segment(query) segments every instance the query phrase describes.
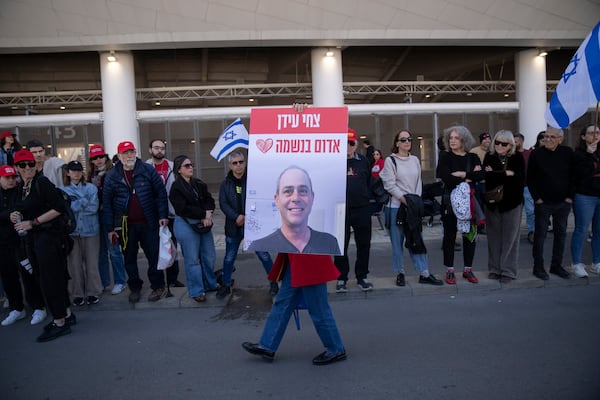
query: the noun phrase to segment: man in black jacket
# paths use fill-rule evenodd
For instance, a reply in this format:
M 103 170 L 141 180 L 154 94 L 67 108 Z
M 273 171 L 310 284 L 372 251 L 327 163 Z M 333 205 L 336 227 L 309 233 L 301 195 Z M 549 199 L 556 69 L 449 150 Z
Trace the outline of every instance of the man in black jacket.
M 572 172 L 573 152 L 571 148 L 561 145 L 563 138 L 563 131 L 549 126 L 544 136 L 544 146 L 537 149 L 531 153 L 528 164 L 527 173 L 528 186 L 535 205 L 535 222 L 533 252 L 534 263 L 533 274 L 540 279 L 548 281 L 549 277 L 544 268 L 543 250 L 550 217 L 552 217 L 554 239 L 552 257 L 549 272 L 555 274 L 566 280 L 570 275 L 562 266 L 568 216 L 571 209 L 574 192 L 574 184 L 572 178 Z
M 220 187 L 219 200 L 219 205 L 226 217 L 225 224 L 226 246 L 221 279 L 221 285 L 216 293 L 217 298 L 223 298 L 231 293 L 231 289 L 232 281 L 231 277 L 234 269 L 234 265 L 240 244 L 244 237 L 246 186 L 247 176 L 245 158 L 243 153 L 239 151 L 234 151 L 227 157 L 230 170 Z M 263 266 L 267 274 L 270 272 L 273 262 L 269 253 L 264 251 L 257 251 L 256 254 Z M 277 294 L 279 289 L 277 282 L 271 282 L 269 292 L 273 297 Z
M 356 253 L 355 274 L 359 288 L 363 291 L 373 291 L 373 285 L 367 280 L 370 251 L 371 231 L 371 213 L 370 209 L 371 183 L 371 166 L 366 158 L 357 152 L 358 138 L 356 132 L 352 129 L 348 129 L 347 170 L 346 205 L 345 236 L 344 253 L 340 256 L 335 256 L 334 262 L 340 273 L 336 286 L 336 293 L 346 292 L 349 269 L 349 261 L 347 253 L 349 244 L 351 229 L 352 227 L 357 249 Z

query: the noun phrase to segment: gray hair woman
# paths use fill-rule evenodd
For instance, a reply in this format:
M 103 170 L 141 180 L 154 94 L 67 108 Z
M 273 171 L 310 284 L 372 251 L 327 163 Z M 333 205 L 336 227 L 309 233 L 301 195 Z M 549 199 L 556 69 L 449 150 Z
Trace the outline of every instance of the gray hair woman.
M 502 199 L 486 199 L 485 211 L 488 241 L 488 278 L 498 280 L 505 285 L 516 278 L 519 247 L 520 224 L 521 220 L 525 174 L 525 164 L 523 156 L 516 149 L 513 133 L 507 130 L 500 130 L 494 136 L 492 143 L 491 150 L 485 157 L 483 165 L 485 172 L 485 188 L 486 192 L 498 189 L 502 192 Z

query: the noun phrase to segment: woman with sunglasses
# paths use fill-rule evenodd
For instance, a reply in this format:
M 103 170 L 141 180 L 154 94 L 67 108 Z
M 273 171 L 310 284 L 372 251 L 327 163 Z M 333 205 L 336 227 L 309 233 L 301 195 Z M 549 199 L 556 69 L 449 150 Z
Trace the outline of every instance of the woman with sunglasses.
M 488 278 L 498 280 L 502 283 L 506 284 L 516 279 L 518 262 L 520 230 L 523 204 L 523 195 L 525 176 L 525 164 L 523 156 L 516 149 L 513 133 L 507 130 L 500 130 L 495 135 L 489 152 L 485 157 L 483 165 L 485 172 L 485 192 L 503 186 L 503 192 L 502 199 L 498 201 L 487 201 L 485 209 L 488 243 Z
M 571 242 L 572 271 L 579 278 L 588 276 L 584 265 L 581 261 L 582 252 L 590 224 L 592 228 L 592 260 L 591 271 L 600 275 L 600 152 L 598 145 L 600 138 L 600 128 L 592 124 L 585 127 L 581 130 L 579 144 L 574 153 L 574 167 L 575 194 L 573 204 L 573 209 L 575 220 L 575 226 Z
M 405 238 L 404 226 L 400 226 L 396 224 L 398 213 L 402 210 L 405 216 L 410 210 L 409 202 L 407 202 L 408 195 L 415 195 L 420 198 L 422 191 L 422 181 L 420 160 L 415 156 L 410 154 L 412 143 L 412 137 L 409 131 L 401 130 L 395 135 L 390 157 L 386 158 L 383 169 L 379 175 L 383 182 L 384 187 L 390 194 L 390 200 L 386 208 L 386 221 L 390 221 L 389 225 L 390 237 L 392 248 L 392 269 L 397 273 L 396 286 L 405 286 L 405 277 L 403 265 L 403 249 Z M 429 271 L 428 260 L 424 245 L 421 251 L 415 251 L 412 247 L 408 248 L 414 268 L 419 272 L 419 283 L 426 284 L 443 285 L 442 281 L 434 277 Z M 418 235 L 422 243 L 422 236 L 419 229 Z
M 175 157 L 174 164 L 175 180 L 170 191 L 169 198 L 175 211 L 174 232 L 183 252 L 188 292 L 189 296 L 198 302 L 206 302 L 206 292 L 217 290 L 216 278 L 214 274 L 214 267 L 216 260 L 216 253 L 213 235 L 211 229 L 204 233 L 198 233 L 193 229 L 191 224 L 200 224 L 206 228 L 211 228 L 213 224 L 212 217 L 215 207 L 215 203 L 205 183 L 194 176 L 193 164 L 187 156 L 182 155 Z
M 99 252 L 98 267 L 102 285 L 105 290 L 110 286 L 109 257 L 112 267 L 114 283 L 111 293 L 114 295 L 121 293 L 126 287 L 126 280 L 127 282 L 123 256 L 119 243 L 111 243 L 108 239 L 108 233 L 104 224 L 100 223 L 100 247 Z M 87 180 L 96 186 L 99 200 L 98 217 L 101 218 L 102 212 L 102 194 L 106 173 L 113 168 L 113 164 L 102 146 L 98 145 L 91 145 L 89 151 L 89 163 Z
M 20 213 L 12 213 L 10 217 L 16 231 L 27 231 L 28 256 L 32 266 L 34 274 L 38 274 L 41 289 L 52 317 L 53 321 L 46 325 L 41 335 L 37 337 L 37 342 L 46 342 L 71 333 L 71 326 L 76 323 L 75 315 L 69 310 L 70 303 L 67 288 L 68 273 L 66 260 L 67 254 L 64 235 L 57 219 L 60 214 L 66 212 L 66 204 L 58 190 L 46 177 L 36 173 L 36 163 L 33 153 L 27 150 L 21 150 L 15 153 L 15 164 L 22 180 L 17 186 L 17 209 Z
M 449 284 L 456 284 L 454 265 L 455 241 L 458 230 L 457 225 L 457 218 L 452 209 L 450 195 L 457 186 L 465 181 L 472 189 L 474 183 L 480 181 L 484 176 L 479 157 L 475 153 L 468 153 L 475 146 L 475 141 L 471 133 L 466 127 L 457 125 L 446 129 L 444 133 L 444 146 L 448 151 L 441 151 L 439 155 L 438 170 L 438 176 L 444 183 L 444 193 L 442 197 L 442 203 L 443 241 L 442 245 L 444 264 L 447 268 L 445 281 Z M 476 246 L 475 239 L 463 234 L 463 259 L 464 263 L 463 278 L 472 283 L 478 283 L 478 280 L 472 271 L 472 264 Z

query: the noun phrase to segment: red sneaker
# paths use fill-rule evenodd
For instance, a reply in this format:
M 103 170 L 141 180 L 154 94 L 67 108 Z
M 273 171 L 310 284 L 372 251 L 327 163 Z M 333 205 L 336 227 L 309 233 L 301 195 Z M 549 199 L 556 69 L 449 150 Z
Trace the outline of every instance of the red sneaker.
M 472 271 L 468 270 L 470 271 L 464 271 L 462 276 L 470 282 L 473 283 L 478 283 L 478 279 L 475 276 Z
M 455 275 L 453 271 L 447 271 L 445 280 L 447 284 L 456 284 L 456 280 Z

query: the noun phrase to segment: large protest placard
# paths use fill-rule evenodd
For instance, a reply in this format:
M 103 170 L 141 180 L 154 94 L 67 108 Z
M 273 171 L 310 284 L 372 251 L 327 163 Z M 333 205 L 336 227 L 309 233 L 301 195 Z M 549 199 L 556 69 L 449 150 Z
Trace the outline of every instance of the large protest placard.
M 341 254 L 344 241 L 347 151 L 348 111 L 346 107 L 326 108 L 307 108 L 302 112 L 296 112 L 292 107 L 267 109 L 252 109 L 250 123 L 244 250 L 312 254 Z

